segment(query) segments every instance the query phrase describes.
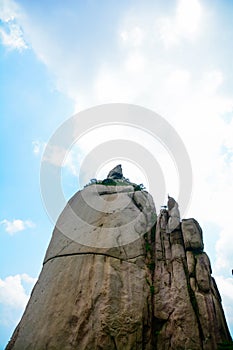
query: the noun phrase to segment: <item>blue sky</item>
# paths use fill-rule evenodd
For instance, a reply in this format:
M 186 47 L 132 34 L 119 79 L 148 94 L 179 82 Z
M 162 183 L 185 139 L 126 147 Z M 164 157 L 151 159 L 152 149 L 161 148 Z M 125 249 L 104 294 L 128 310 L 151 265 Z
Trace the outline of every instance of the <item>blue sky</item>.
M 41 269 L 43 259 L 54 225 L 47 216 L 40 194 L 40 166 L 43 150 L 51 136 L 61 124 L 75 113 L 89 107 L 104 103 L 121 102 L 137 104 L 151 109 L 163 116 L 176 130 L 183 140 L 190 157 L 193 169 L 193 195 L 186 217 L 195 217 L 203 227 L 205 249 L 210 256 L 214 275 L 221 293 L 228 322 L 233 334 L 233 280 L 230 272 L 233 267 L 232 222 L 231 218 L 233 189 L 233 75 L 232 24 L 233 2 L 228 0 L 124 1 L 91 0 L 85 1 L 26 1 L 0 0 L 0 22 L 1 98 L 0 110 L 2 118 L 1 139 L 1 191 L 2 195 L 0 237 L 1 243 L 0 292 L 0 348 L 6 344 L 23 311 L 30 291 Z M 78 170 L 82 159 L 100 143 L 114 138 L 123 130 L 98 130 L 98 136 L 95 130 L 84 136 L 70 154 L 63 167 L 63 191 L 68 199 L 78 188 Z M 124 137 L 144 145 L 155 154 L 163 169 L 168 192 L 176 198 L 178 187 L 174 167 L 169 163 L 168 156 L 144 136 L 127 129 Z M 140 174 L 135 178 L 135 169 L 126 162 L 126 176 L 135 181 L 146 182 L 146 178 Z M 101 164 L 96 176 L 106 173 L 107 167 Z

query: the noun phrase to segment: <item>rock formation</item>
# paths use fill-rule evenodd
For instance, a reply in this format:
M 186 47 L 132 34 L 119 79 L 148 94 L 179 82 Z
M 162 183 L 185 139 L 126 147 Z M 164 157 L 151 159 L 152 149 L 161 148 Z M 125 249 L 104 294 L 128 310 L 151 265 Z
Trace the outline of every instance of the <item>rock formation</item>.
M 178 205 L 173 198 L 168 197 L 168 210 L 162 209 L 158 218 L 151 196 L 134 184 L 124 183 L 121 167 L 117 166 L 109 173 L 108 178 L 116 181 L 114 186 L 99 183 L 88 186 L 74 195 L 58 219 L 45 257 L 42 271 L 34 288 L 23 316 L 6 349 L 25 350 L 59 349 L 64 350 L 78 349 L 83 350 L 133 350 L 139 349 L 150 350 L 191 349 L 216 350 L 219 343 L 231 340 L 221 304 L 221 298 L 211 272 L 209 258 L 203 251 L 202 231 L 198 223 L 193 219 L 180 220 Z
M 155 263 L 154 278 L 153 282 L 154 286 L 154 297 L 153 301 L 154 313 L 154 320 L 157 337 L 156 341 L 157 349 L 188 349 L 197 350 L 202 349 L 207 350 L 217 349 L 217 345 L 225 341 L 231 341 L 231 339 L 221 304 L 221 298 L 214 279 L 211 275 L 211 268 L 209 258 L 203 251 L 204 246 L 202 236 L 202 231 L 196 220 L 192 219 L 183 220 L 178 226 L 174 225 L 175 229 L 171 230 L 171 220 L 169 204 L 170 198 L 168 199 L 168 210 L 161 210 L 156 226 L 155 249 L 154 257 Z M 173 207 L 177 207 L 175 203 Z
M 123 177 L 122 169 L 121 165 L 118 165 L 112 169 L 109 173 L 107 177 L 107 178 L 116 179 L 122 179 Z

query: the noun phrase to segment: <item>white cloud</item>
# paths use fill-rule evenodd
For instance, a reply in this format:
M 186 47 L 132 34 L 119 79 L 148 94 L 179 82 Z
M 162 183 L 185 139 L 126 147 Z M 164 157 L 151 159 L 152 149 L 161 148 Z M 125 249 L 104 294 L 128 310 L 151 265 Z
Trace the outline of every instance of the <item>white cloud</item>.
M 32 142 L 33 152 L 36 156 L 40 155 L 44 150 L 46 146 L 46 143 L 38 140 L 36 140 Z
M 222 294 L 223 295 L 232 300 L 233 303 L 233 278 L 225 278 L 224 276 L 220 276 L 216 275 L 215 278 L 218 284 Z
M 208 94 L 210 95 L 218 90 L 218 88 L 222 88 L 221 87 L 224 82 L 224 77 L 221 71 L 219 70 L 212 70 L 207 72 L 206 72 L 203 77 L 201 83 L 203 87 L 203 89 L 208 96 Z
M 78 176 L 81 159 L 81 154 L 80 147 L 76 147 L 74 146 L 68 153 L 64 161 L 63 166 L 65 168 L 73 175 L 76 176 Z
M 23 32 L 21 27 L 18 22 L 17 18 L 20 16 L 19 12 L 19 8 L 17 4 L 12 0 L 2 0 L 0 6 L 0 19 L 2 22 L 0 29 L 0 37 L 3 45 L 4 45 L 10 49 L 16 49 L 20 51 L 24 50 L 28 47 L 24 38 Z
M 200 2 L 197 0 L 178 0 L 175 16 L 173 17 L 165 17 L 161 18 L 158 22 L 158 29 L 162 41 L 166 47 L 170 47 L 176 45 L 180 43 L 182 39 L 186 39 L 190 40 L 195 38 L 198 34 L 200 30 L 201 20 L 203 11 Z
M 223 306 L 227 320 L 228 324 L 232 330 L 233 328 L 233 279 L 231 278 L 226 278 L 223 276 L 215 276 L 219 291 L 222 298 Z
M 129 54 L 125 62 L 125 69 L 129 72 L 131 72 L 137 74 L 139 71 L 142 72 L 144 71 L 146 64 L 145 58 L 143 54 L 140 52 L 139 52 L 136 51 Z
M 33 284 L 34 286 L 35 282 L 36 284 L 37 278 L 32 277 L 25 273 L 21 274 L 20 273 L 21 280 L 26 283 L 29 284 Z
M 136 25 L 131 28 L 122 30 L 120 33 L 120 37 L 123 43 L 124 44 L 128 45 L 132 45 L 133 47 L 137 47 L 142 45 L 144 37 L 144 32 L 142 28 L 140 26 Z
M 28 220 L 22 221 L 24 220 L 16 219 L 12 220 L 14 221 L 10 221 L 6 219 L 5 219 L 0 222 L 0 224 L 1 224 L 5 226 L 5 231 L 11 235 L 12 235 L 17 232 L 22 231 L 28 228 L 32 228 L 36 226 L 35 225 L 32 221 Z
M 61 167 L 68 151 L 68 150 L 58 145 L 56 145 L 48 144 L 46 147 L 45 152 L 43 155 L 42 161 L 51 163 L 52 164 L 56 166 Z
M 16 49 L 20 51 L 27 48 L 27 45 L 25 41 L 24 40 L 22 31 L 19 26 L 15 23 L 11 22 L 8 22 L 8 28 L 6 29 L 0 28 L 0 36 L 2 40 L 3 45 L 4 45 L 11 49 Z
M 182 34 L 185 35 L 191 35 L 195 33 L 199 30 L 201 15 L 202 17 L 202 8 L 199 0 L 189 0 L 188 2 L 185 0 L 179 0 L 176 12 L 176 17 L 175 21 L 179 31 L 184 33 Z
M 36 279 L 24 273 L 25 274 L 19 274 L 12 276 L 8 276 L 4 279 L 0 279 L 0 303 L 11 308 L 18 309 L 24 309 L 29 298 L 29 293 L 26 292 L 24 284 L 31 285 L 31 287 L 35 284 L 36 280 Z
M 78 144 L 74 144 L 70 149 L 68 148 L 64 148 L 57 145 L 43 144 L 43 151 L 45 151 L 45 153 L 43 153 L 42 160 L 43 162 L 47 162 L 57 167 L 63 168 L 63 169 L 68 171 L 71 175 L 78 176 L 80 165 L 81 162 L 84 156 L 83 149 L 82 151 L 82 146 L 79 142 Z M 34 153 L 37 155 L 41 150 L 42 146 L 39 144 L 35 143 L 34 146 Z
M 8 276 L 4 279 L 0 279 L 0 303 L 1 309 L 0 324 L 5 327 L 9 327 L 13 330 L 13 329 L 19 321 L 29 299 L 32 288 L 36 281 L 36 278 L 34 278 L 25 273 L 23 274 L 19 274 L 12 276 Z
M 232 242 L 232 229 L 230 229 L 230 225 L 225 223 L 225 226 L 223 223 L 223 227 L 220 233 L 219 239 L 217 240 L 216 245 L 216 259 L 214 267 L 216 272 L 221 271 L 226 271 L 230 272 L 231 271 L 233 267 L 232 260 L 233 253 Z M 233 194 L 233 191 L 230 192 Z
M 17 17 L 19 9 L 17 4 L 14 1 L 10 0 L 1 0 L 0 7 L 0 16 L 2 21 L 7 22 L 11 21 L 12 20 L 16 17 Z
M 176 69 L 170 73 L 165 79 L 165 83 L 167 90 L 168 88 L 168 93 L 172 94 L 177 93 L 177 90 L 180 93 L 184 93 L 186 89 L 190 87 L 190 82 L 192 78 L 191 75 L 190 71 L 182 69 Z

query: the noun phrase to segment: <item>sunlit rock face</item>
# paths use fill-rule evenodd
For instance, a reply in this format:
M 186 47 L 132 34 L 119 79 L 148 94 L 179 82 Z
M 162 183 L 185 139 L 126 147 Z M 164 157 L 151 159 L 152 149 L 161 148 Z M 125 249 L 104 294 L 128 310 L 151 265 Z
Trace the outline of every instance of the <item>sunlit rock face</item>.
M 53 235 L 45 256 L 43 267 L 23 316 L 6 349 L 30 349 L 34 350 L 49 349 L 109 350 L 164 349 L 203 349 L 216 350 L 217 344 L 231 340 L 221 304 L 221 299 L 215 282 L 211 275 L 211 266 L 207 255 L 203 251 L 203 241 L 201 228 L 195 219 L 180 220 L 178 205 L 172 197 L 168 198 L 168 209 L 163 209 L 157 217 L 152 197 L 135 184 L 131 183 L 123 177 L 121 166 L 116 166 L 104 181 L 96 181 L 74 195 L 61 214 L 54 229 Z

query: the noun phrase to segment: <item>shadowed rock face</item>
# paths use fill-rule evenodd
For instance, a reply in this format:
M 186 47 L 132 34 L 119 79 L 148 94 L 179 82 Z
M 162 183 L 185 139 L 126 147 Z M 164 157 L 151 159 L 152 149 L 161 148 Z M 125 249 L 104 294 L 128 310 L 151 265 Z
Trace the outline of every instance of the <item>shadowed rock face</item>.
M 107 177 L 107 178 L 114 179 L 122 179 L 123 177 L 122 169 L 121 165 L 118 165 L 112 169 L 109 173 Z
M 202 230 L 194 219 L 183 220 L 180 224 L 178 205 L 173 198 L 169 197 L 168 210 L 162 209 L 156 223 L 156 213 L 152 198 L 144 191 L 135 191 L 133 186 L 114 186 L 92 185 L 77 193 L 69 202 L 59 218 L 46 254 L 42 271 L 32 293 L 24 314 L 6 349 L 22 350 L 26 349 L 39 350 L 44 349 L 115 350 L 154 349 L 163 350 L 191 349 L 216 350 L 218 343 L 231 340 L 221 305 L 221 299 L 215 282 L 211 275 L 211 269 L 208 257 L 203 251 Z
M 231 337 L 226 323 L 219 293 L 214 279 L 211 275 L 211 268 L 209 259 L 207 255 L 203 250 L 202 230 L 196 220 L 192 219 L 183 220 L 179 226 L 174 230 L 170 232 L 169 219 L 169 211 L 162 210 L 158 218 L 156 229 L 155 249 L 154 292 L 154 308 L 155 326 L 157 330 L 157 340 L 156 338 L 157 349 L 201 349 L 208 350 L 217 349 L 217 344 L 227 341 L 231 341 Z

